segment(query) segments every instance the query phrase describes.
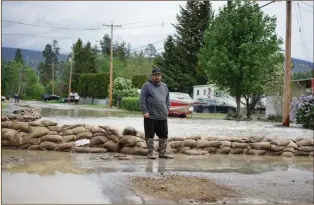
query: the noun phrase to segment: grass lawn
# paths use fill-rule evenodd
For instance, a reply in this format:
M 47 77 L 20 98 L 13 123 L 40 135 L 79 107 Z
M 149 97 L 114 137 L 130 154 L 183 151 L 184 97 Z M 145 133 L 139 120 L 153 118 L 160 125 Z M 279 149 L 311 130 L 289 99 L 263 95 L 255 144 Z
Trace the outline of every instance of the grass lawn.
M 226 114 L 222 113 L 194 113 L 191 115 L 187 115 L 187 118 L 198 119 L 224 119 L 226 118 Z

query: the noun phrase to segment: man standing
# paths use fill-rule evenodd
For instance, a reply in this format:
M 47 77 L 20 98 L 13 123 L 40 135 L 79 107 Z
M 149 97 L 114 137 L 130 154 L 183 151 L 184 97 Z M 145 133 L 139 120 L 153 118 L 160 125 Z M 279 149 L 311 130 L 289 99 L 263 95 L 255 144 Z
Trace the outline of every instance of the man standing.
M 169 91 L 167 85 L 161 81 L 162 74 L 160 68 L 154 68 L 152 71 L 152 75 L 150 80 L 143 85 L 141 92 L 140 103 L 144 118 L 144 123 L 145 137 L 148 150 L 148 159 L 156 159 L 154 152 L 154 137 L 156 133 L 159 139 L 159 158 L 171 159 L 174 157 L 166 153 L 168 133 L 168 124 L 167 119 L 170 106 Z

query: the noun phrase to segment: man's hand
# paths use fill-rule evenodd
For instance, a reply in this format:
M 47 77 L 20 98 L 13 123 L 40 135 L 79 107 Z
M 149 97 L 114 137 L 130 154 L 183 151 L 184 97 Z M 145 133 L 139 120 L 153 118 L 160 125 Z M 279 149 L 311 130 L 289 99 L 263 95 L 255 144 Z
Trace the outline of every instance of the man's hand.
M 149 113 L 146 113 L 142 116 L 144 116 L 144 118 L 149 118 Z

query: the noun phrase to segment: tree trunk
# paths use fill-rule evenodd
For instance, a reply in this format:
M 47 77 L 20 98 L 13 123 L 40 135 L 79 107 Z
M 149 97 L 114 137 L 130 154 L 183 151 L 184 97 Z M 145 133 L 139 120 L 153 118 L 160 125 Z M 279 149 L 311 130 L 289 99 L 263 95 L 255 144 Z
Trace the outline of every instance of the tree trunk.
M 240 110 L 241 106 L 240 108 L 241 100 L 241 95 L 237 95 L 236 98 L 236 102 L 237 106 L 236 115 L 237 120 L 240 120 Z
M 249 119 L 250 121 L 251 117 L 251 107 L 250 100 L 248 97 L 246 100 L 247 115 L 247 119 Z

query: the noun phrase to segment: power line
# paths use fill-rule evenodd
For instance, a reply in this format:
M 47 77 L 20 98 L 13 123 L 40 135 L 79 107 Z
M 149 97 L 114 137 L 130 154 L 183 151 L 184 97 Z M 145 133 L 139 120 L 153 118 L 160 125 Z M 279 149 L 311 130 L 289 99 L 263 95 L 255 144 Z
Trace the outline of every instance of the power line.
M 299 7 L 303 9 L 304 9 L 304 10 L 309 12 L 309 13 L 313 14 L 313 11 L 311 11 L 304 7 L 300 6 Z
M 301 32 L 301 29 L 304 31 L 302 20 L 301 12 L 300 10 L 299 3 L 297 3 L 300 17 L 300 25 L 298 20 L 299 27 L 299 31 L 301 35 L 301 37 L 305 51 L 307 60 L 309 60 L 307 47 L 305 41 L 306 43 L 304 34 L 305 33 Z M 301 28 L 300 30 L 300 26 L 301 24 Z
M 313 8 L 313 5 L 311 5 L 307 3 L 300 1 L 302 3 L 312 8 Z

